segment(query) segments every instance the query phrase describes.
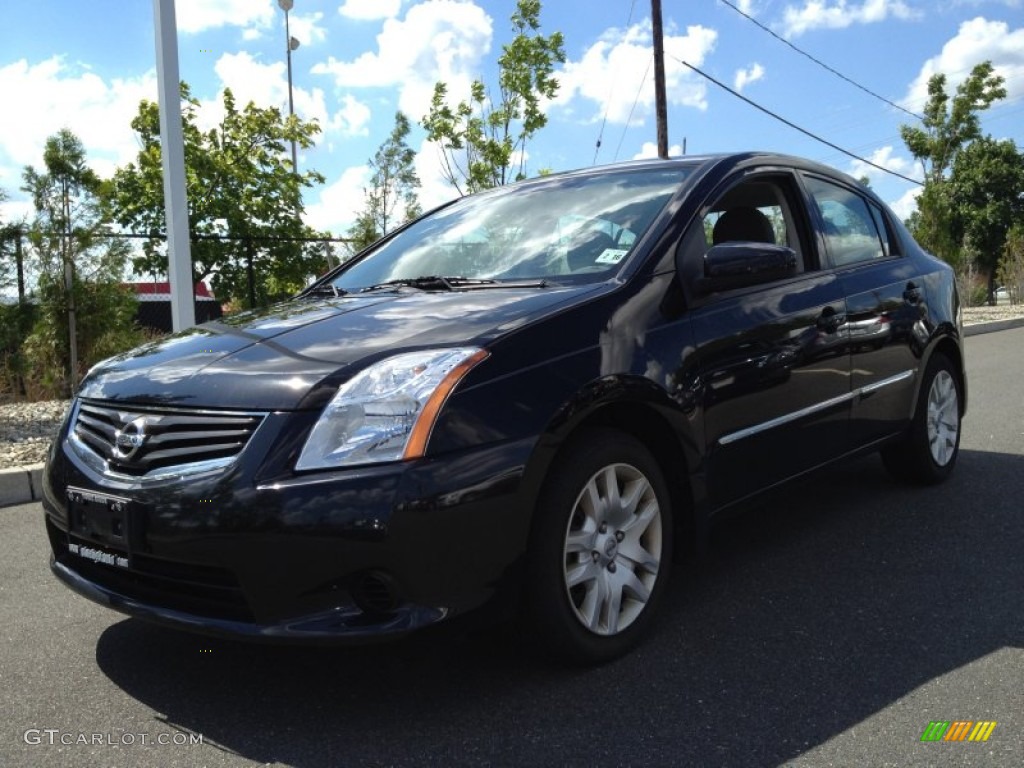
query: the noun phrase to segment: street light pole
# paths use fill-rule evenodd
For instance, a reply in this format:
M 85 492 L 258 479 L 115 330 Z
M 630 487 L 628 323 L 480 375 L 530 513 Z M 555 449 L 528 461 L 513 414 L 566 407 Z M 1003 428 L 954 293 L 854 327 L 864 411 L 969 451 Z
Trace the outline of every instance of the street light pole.
M 295 38 L 291 37 L 290 33 L 289 18 L 289 12 L 293 7 L 294 3 L 293 0 L 278 0 L 279 7 L 284 11 L 286 23 L 286 43 L 289 113 L 289 117 L 294 116 L 292 76 L 292 52 L 298 49 L 300 42 Z M 297 174 L 297 166 L 296 143 L 293 138 L 291 141 L 291 152 L 293 172 Z

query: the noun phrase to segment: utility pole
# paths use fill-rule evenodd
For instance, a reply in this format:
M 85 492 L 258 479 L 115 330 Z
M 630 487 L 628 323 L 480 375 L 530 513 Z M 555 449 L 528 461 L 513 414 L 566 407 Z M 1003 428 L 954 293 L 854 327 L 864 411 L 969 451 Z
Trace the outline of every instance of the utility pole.
M 658 158 L 668 158 L 668 140 L 667 117 L 663 35 L 661 0 L 652 0 L 652 22 L 654 65 L 655 97 L 655 105 L 657 133 Z

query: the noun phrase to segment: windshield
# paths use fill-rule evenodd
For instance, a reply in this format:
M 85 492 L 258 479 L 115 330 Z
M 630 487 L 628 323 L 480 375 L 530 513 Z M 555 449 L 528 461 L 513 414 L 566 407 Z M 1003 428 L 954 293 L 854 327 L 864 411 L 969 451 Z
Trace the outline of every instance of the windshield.
M 532 280 L 586 282 L 604 279 L 621 263 L 690 171 L 686 168 L 639 170 L 552 179 L 546 182 L 503 188 L 465 198 L 415 223 L 342 272 L 328 284 L 342 292 L 353 292 L 397 281 L 415 281 L 420 278 L 453 277 L 492 281 L 515 281 Z

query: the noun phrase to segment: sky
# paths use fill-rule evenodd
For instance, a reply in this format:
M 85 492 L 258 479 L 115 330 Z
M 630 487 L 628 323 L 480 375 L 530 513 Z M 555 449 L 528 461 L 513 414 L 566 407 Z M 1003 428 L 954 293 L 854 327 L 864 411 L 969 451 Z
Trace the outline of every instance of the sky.
M 918 121 L 930 75 L 942 71 L 955 87 L 979 61 L 991 60 L 1006 82 L 1009 97 L 982 115 L 983 132 L 1024 145 L 1024 0 L 728 0 L 777 35 L 773 37 L 721 0 L 663 0 L 670 154 L 766 150 L 805 156 L 862 177 L 904 218 L 912 212 L 918 187 L 863 164 L 784 125 L 680 64 L 685 61 L 773 112 L 840 147 L 908 177 L 921 178 L 921 171 L 900 140 L 899 125 Z M 300 46 L 292 55 L 295 113 L 318 122 L 322 130 L 314 148 L 299 151 L 298 168 L 320 170 L 327 182 L 305 194 L 307 224 L 342 236 L 363 206 L 369 159 L 390 133 L 396 110 L 405 111 L 415 126 L 408 143 L 415 149 L 425 209 L 456 196 L 441 176 L 437 148 L 427 142 L 418 122 L 425 115 L 435 81 L 445 81 L 453 95 L 464 95 L 475 77 L 493 84 L 497 59 L 508 40 L 515 0 L 295 0 L 288 22 Z M 152 0 L 35 0 L 6 3 L 0 33 L 0 186 L 11 199 L 0 205 L 0 222 L 30 214 L 31 206 L 21 187 L 24 166 L 41 167 L 45 138 L 66 126 L 82 138 L 90 165 L 103 177 L 136 158 L 139 146 L 129 124 L 142 99 L 157 100 Z M 570 170 L 656 154 L 650 0 L 545 0 L 541 14 L 542 32 L 563 32 L 567 62 L 558 68 L 559 94 L 547 107 L 549 123 L 527 147 L 527 172 Z M 285 18 L 276 0 L 176 0 L 180 74 L 203 103 L 201 123 L 213 126 L 222 90 L 229 86 L 239 101 L 288 109 Z M 896 107 L 825 70 L 781 41 L 785 40 Z

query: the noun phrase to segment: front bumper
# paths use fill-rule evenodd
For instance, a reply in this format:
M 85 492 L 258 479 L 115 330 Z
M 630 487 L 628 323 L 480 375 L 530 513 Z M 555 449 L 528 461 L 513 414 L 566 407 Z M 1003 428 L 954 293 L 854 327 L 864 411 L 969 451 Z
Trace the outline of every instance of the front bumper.
M 96 602 L 129 615 L 177 628 L 223 637 L 276 642 L 331 642 L 343 640 L 378 639 L 391 635 L 400 635 L 442 620 L 447 614 L 446 609 L 409 605 L 396 606 L 393 611 L 369 614 L 354 604 L 336 606 L 317 614 L 299 617 L 274 623 L 261 623 L 198 615 L 145 602 L 117 591 L 112 587 L 104 585 L 104 577 L 92 581 L 69 565 L 51 556 L 51 571 L 62 581 L 77 593 Z
M 283 419 L 248 445 L 235 464 L 216 474 L 149 487 L 124 488 L 97 475 L 64 442 L 53 449 L 44 474 L 44 508 L 54 574 L 78 594 L 127 614 L 192 631 L 257 640 L 331 642 L 402 634 L 483 605 L 512 579 L 526 546 L 532 503 L 524 497 L 521 478 L 534 441 L 522 440 L 433 459 L 321 473 L 264 475 L 275 462 L 272 446 L 289 445 Z

